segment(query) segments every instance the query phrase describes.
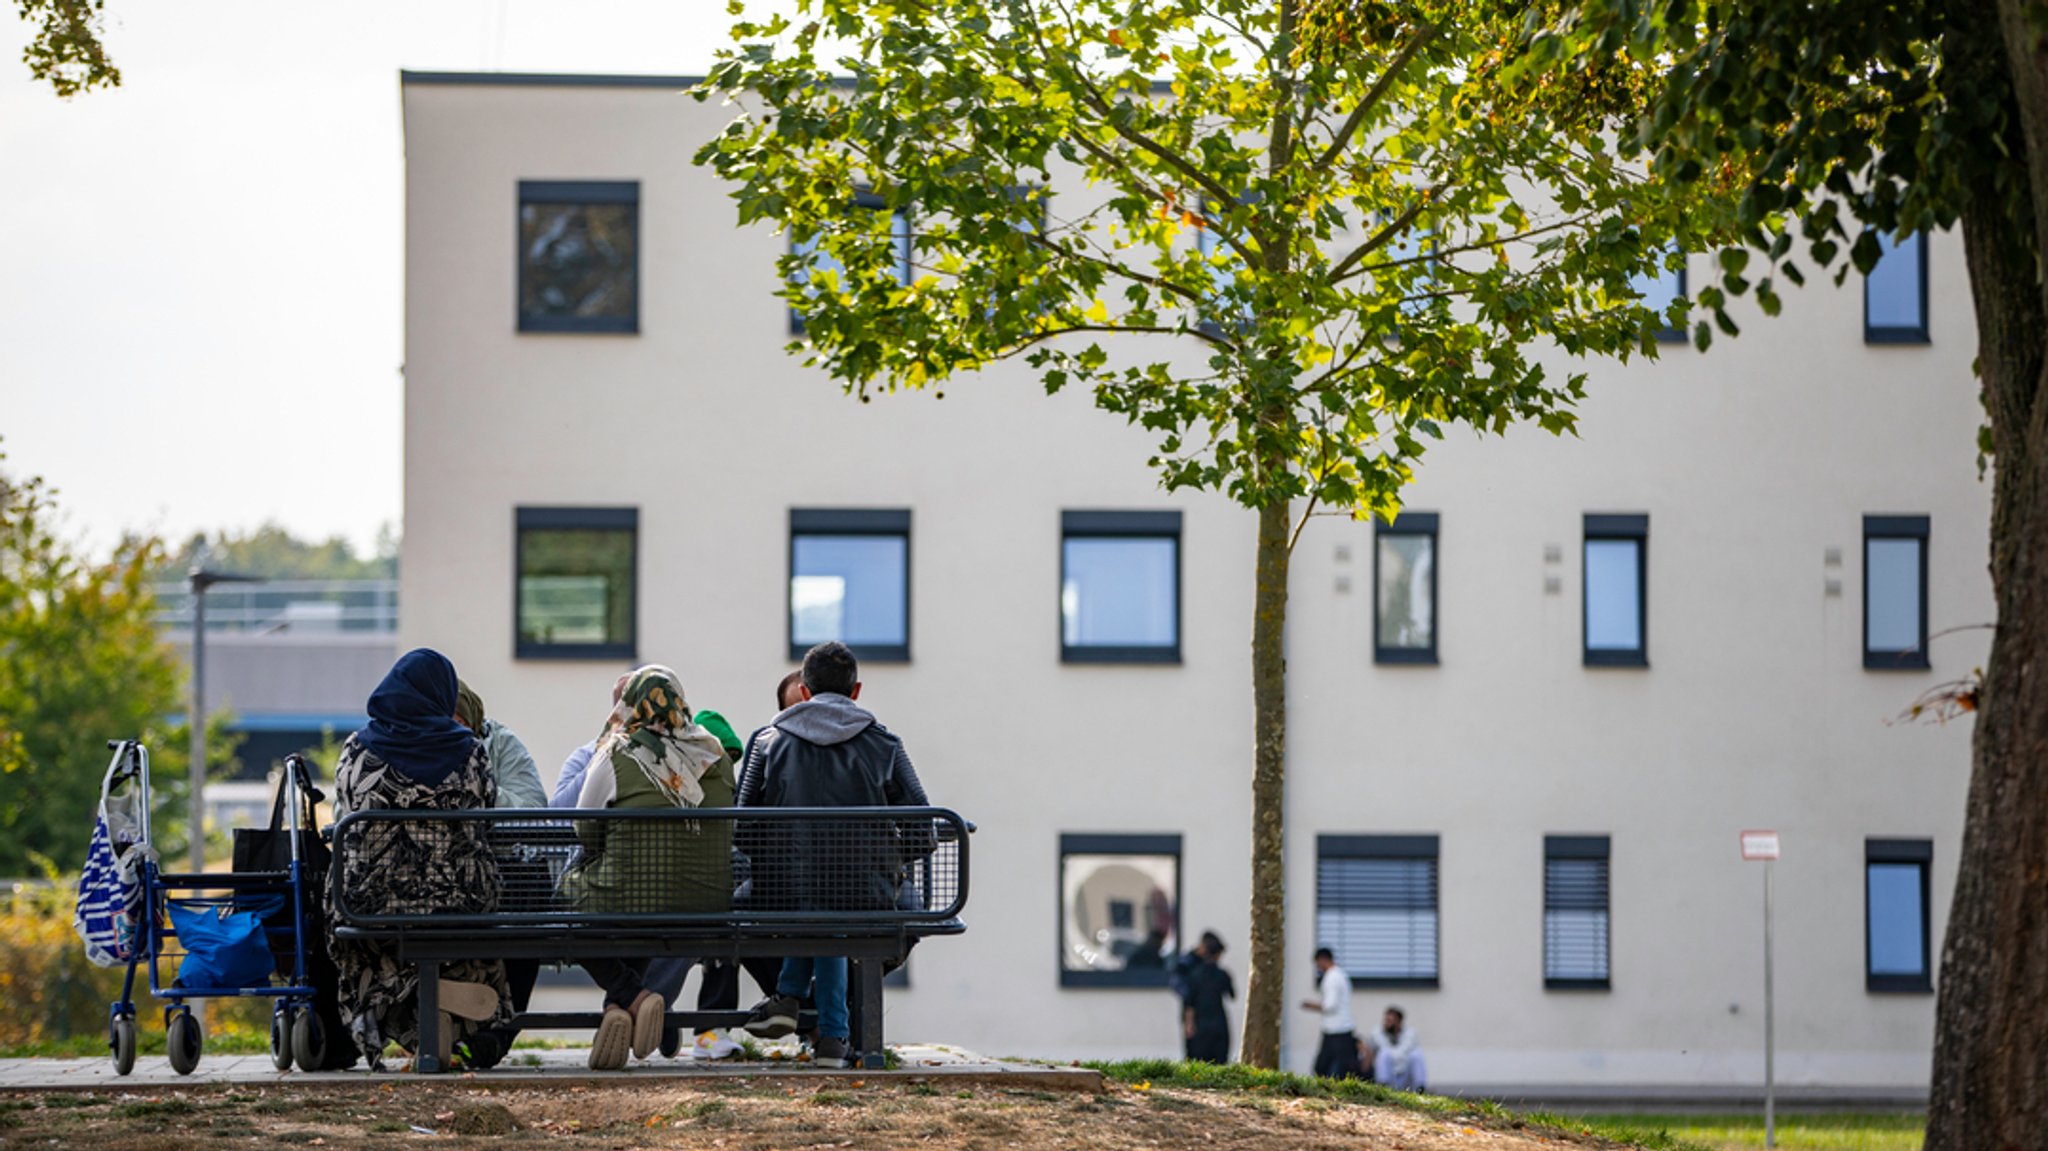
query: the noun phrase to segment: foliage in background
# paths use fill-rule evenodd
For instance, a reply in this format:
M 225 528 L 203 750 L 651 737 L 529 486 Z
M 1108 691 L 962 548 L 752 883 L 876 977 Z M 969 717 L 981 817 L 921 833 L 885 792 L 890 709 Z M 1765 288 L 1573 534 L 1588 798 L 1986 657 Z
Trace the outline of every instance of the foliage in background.
M 179 709 L 183 672 L 175 654 L 151 623 L 154 604 L 145 574 L 161 552 L 154 540 L 126 538 L 105 562 L 86 559 L 54 533 L 55 505 L 39 478 L 18 480 L 0 471 L 0 876 L 36 875 L 49 865 L 68 872 L 81 866 L 109 753 L 107 738 L 140 738 L 151 748 L 160 845 L 183 846 L 188 744 L 184 728 L 166 726 L 165 717 Z M 209 721 L 209 771 L 232 771 L 233 745 L 220 715 Z
M 22 55 L 33 79 L 49 83 L 57 95 L 67 98 L 93 89 L 117 87 L 121 82 L 121 75 L 104 48 L 104 0 L 14 0 L 21 18 L 35 30 Z
M 1289 557 L 1311 513 L 1392 516 L 1426 446 L 1456 427 L 1499 435 L 1518 422 L 1570 433 L 1590 357 L 1655 355 L 1655 333 L 1685 312 L 1651 310 L 1639 285 L 1712 239 L 1709 222 L 1616 155 L 1613 128 L 1640 100 L 1640 70 L 1623 63 L 1573 77 L 1523 67 L 1519 46 L 1528 0 L 1374 0 L 1333 40 L 1303 42 L 1309 0 L 967 0 L 909 5 L 890 0 L 799 0 L 797 17 L 741 22 L 698 97 L 725 96 L 742 112 L 697 158 L 731 183 L 741 222 L 773 221 L 795 241 L 778 269 L 807 339 L 791 345 L 856 393 L 941 387 L 955 375 L 1014 358 L 1036 369 L 1047 391 L 1084 388 L 1099 407 L 1149 432 L 1162 487 L 1221 492 L 1259 514 L 1252 638 L 1253 712 L 1251 938 L 1244 1058 L 1275 1066 L 1284 974 L 1285 627 Z
M 95 967 L 87 961 L 73 926 L 76 875 L 50 876 L 45 881 L 16 883 L 0 890 L 0 1058 L 40 1055 L 90 1055 L 104 1053 L 109 1006 L 119 997 L 126 969 Z M 266 1049 L 268 1040 L 269 1000 L 208 1001 L 205 1025 L 208 1051 Z M 138 973 L 135 995 L 141 1050 L 152 1055 L 164 1051 L 162 1004 L 149 997 L 147 971 Z M 168 982 L 174 967 L 163 975 Z
M 194 565 L 202 563 L 210 569 L 271 579 L 336 580 L 392 579 L 396 576 L 398 537 L 389 523 L 380 528 L 372 554 L 359 557 L 350 541 L 337 535 L 322 541 L 303 540 L 276 523 L 267 523 L 251 531 L 221 531 L 189 537 L 176 550 L 165 555 L 151 567 L 150 580 L 159 582 L 183 580 Z

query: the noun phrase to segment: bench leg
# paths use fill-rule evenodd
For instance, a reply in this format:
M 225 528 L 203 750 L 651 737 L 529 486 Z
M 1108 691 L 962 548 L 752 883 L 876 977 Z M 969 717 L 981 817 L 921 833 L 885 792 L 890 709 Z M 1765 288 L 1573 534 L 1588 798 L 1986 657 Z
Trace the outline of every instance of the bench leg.
M 418 1013 L 418 1037 L 414 1066 L 416 1072 L 431 1074 L 443 1071 L 438 1057 L 440 1036 L 439 982 L 440 962 L 436 960 L 422 960 L 417 963 L 418 975 L 417 1003 Z
M 885 1064 L 883 1029 L 883 978 L 881 961 L 874 959 L 856 959 L 851 961 L 853 978 L 852 1001 L 855 1047 L 861 1054 L 860 1067 L 871 1070 L 881 1070 Z

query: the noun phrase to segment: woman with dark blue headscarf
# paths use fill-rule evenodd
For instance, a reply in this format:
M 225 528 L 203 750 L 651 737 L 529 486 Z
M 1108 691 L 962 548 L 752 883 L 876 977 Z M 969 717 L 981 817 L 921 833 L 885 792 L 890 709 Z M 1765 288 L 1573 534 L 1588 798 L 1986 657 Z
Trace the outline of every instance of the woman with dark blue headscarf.
M 368 698 L 369 723 L 344 743 L 336 771 L 336 817 L 368 809 L 476 810 L 492 807 L 496 789 L 483 744 L 457 720 L 458 682 L 453 664 L 439 652 L 418 648 L 403 655 Z M 336 852 L 344 869 L 341 880 L 350 904 L 359 911 L 480 913 L 497 910 L 500 876 L 487 840 L 488 825 L 478 820 L 405 824 L 375 823 L 350 829 L 347 848 Z M 340 1008 L 352 1038 L 378 1069 L 387 1041 L 412 1051 L 418 1046 L 417 971 L 380 944 L 337 940 L 332 947 L 341 975 Z M 445 1067 L 450 1045 L 473 1031 L 510 1021 L 510 1010 L 502 961 L 461 961 L 443 964 L 440 985 L 440 1056 Z

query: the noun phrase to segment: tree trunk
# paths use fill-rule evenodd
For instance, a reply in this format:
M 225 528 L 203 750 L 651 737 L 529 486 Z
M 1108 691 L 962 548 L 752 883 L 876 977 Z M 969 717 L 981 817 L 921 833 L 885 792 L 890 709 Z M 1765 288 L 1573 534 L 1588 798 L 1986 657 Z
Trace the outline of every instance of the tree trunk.
M 1255 763 L 1252 793 L 1250 960 L 1241 1060 L 1269 1070 L 1278 1066 L 1280 1022 L 1284 1008 L 1286 947 L 1285 931 L 1284 810 L 1286 718 L 1286 675 L 1284 646 L 1290 560 L 1290 505 L 1284 501 L 1259 509 L 1252 661 L 1254 707 Z
M 2018 217 L 1994 187 L 1969 189 L 1962 220 L 1979 336 L 1979 370 L 1995 460 L 1990 559 L 1998 620 L 1980 694 L 1958 877 L 1942 954 L 1936 1040 L 1926 1148 L 1930 1151 L 1987 1151 L 2048 1147 L 2048 867 L 2048 582 L 2048 407 L 2039 403 L 2048 364 L 2048 303 L 2033 255 L 2048 246 L 2048 74 L 2038 29 L 2026 26 L 2023 0 L 1973 0 L 1960 6 L 1945 37 L 1944 60 L 1959 88 L 1980 100 L 2008 79 L 2017 122 L 2007 132 L 2014 157 L 2025 157 L 2032 213 Z

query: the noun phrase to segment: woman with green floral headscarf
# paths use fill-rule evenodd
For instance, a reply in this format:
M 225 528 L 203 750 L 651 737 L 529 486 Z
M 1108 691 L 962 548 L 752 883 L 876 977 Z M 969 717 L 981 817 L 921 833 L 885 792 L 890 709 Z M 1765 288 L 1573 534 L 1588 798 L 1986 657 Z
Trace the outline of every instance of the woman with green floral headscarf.
M 674 670 L 650 664 L 632 673 L 600 736 L 576 806 L 588 809 L 665 809 L 732 806 L 735 786 L 732 761 L 715 736 L 695 722 Z M 583 856 L 562 881 L 562 895 L 580 910 L 599 913 L 718 912 L 729 910 L 731 895 L 731 824 L 725 820 L 642 819 L 586 820 L 576 824 Z M 659 1046 L 666 1004 L 662 996 L 643 987 L 646 959 L 592 959 L 582 964 L 605 991 L 605 1012 L 589 1055 L 591 1069 L 622 1069 L 629 1046 L 634 1057 L 645 1058 Z

